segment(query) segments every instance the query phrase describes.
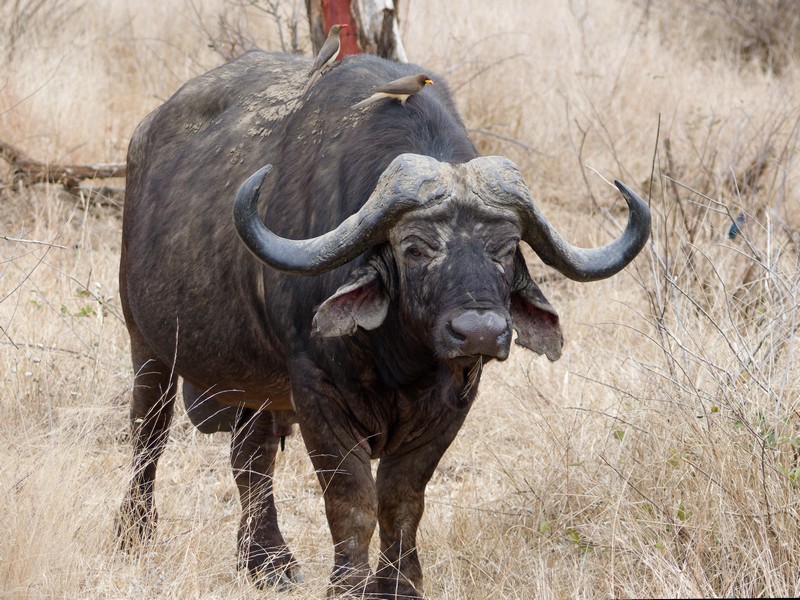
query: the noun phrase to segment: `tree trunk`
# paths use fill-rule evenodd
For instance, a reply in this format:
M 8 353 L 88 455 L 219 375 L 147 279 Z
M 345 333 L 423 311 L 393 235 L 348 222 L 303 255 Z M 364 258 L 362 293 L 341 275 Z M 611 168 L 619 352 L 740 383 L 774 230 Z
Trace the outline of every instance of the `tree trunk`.
M 397 13 L 393 0 L 353 0 L 353 12 L 358 25 L 357 32 L 360 46 L 363 52 L 372 54 L 398 62 L 408 62 L 404 46 L 400 34 L 397 18 Z
M 341 47 L 338 59 L 350 54 L 357 54 L 361 52 L 356 34 L 358 27 L 351 12 L 351 0 L 306 0 L 306 5 L 310 28 L 310 32 L 314 56 L 316 55 L 324 42 L 332 25 L 337 24 L 347 24 L 348 28 L 344 29 L 340 35 Z

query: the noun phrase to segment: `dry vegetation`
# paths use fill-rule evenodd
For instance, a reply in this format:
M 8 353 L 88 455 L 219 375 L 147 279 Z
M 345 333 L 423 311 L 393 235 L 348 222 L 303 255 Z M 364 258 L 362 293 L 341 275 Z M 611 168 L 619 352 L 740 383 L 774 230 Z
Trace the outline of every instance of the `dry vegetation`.
M 739 0 L 562 2 L 506 0 L 487 13 L 485 1 L 462 0 L 453 3 L 401 2 L 403 36 L 412 59 L 446 76 L 482 153 L 508 155 L 522 166 L 539 202 L 567 237 L 585 246 L 601 244 L 618 230 L 623 203 L 603 179 L 617 177 L 650 195 L 654 214 L 653 241 L 630 268 L 610 281 L 579 285 L 551 275 L 534 260 L 530 266 L 562 317 L 567 343 L 564 358 L 553 364 L 522 351 L 489 368 L 477 404 L 431 482 L 420 538 L 428 594 L 434 599 L 607 597 L 800 596 L 800 463 L 799 258 L 798 143 L 800 120 L 796 30 L 796 2 L 761 0 L 765 10 L 782 10 L 762 46 L 748 40 Z M 160 531 L 151 551 L 135 559 L 121 555 L 113 544 L 112 519 L 128 476 L 129 445 L 126 413 L 132 379 L 116 281 L 120 228 L 120 209 L 86 188 L 72 195 L 51 184 L 21 188 L 0 161 L 0 410 L 0 597 L 187 598 L 272 598 L 275 592 L 255 590 L 235 568 L 234 551 L 238 504 L 227 456 L 227 435 L 203 436 L 179 414 L 159 472 Z M 229 0 L 146 2 L 0 1 L 0 137 L 38 158 L 58 163 L 123 161 L 128 137 L 139 120 L 189 77 L 219 63 L 222 42 L 254 40 L 273 50 L 293 38 L 278 36 L 274 15 Z M 279 459 L 277 492 L 284 532 L 302 563 L 306 582 L 290 598 L 322 598 L 332 557 L 321 497 L 300 440 L 292 439 Z M 284 27 L 303 4 L 284 0 L 281 7 Z M 742 214 L 741 233 L 731 240 L 728 228 Z M 301 19 L 298 45 L 309 48 Z

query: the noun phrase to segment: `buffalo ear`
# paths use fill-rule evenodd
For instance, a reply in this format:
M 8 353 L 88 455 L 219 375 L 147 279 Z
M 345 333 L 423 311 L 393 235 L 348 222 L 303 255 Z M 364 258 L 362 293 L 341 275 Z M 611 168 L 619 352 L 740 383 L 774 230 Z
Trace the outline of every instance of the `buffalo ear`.
M 515 260 L 515 269 L 514 284 L 511 296 L 511 304 L 512 324 L 517 333 L 516 343 L 537 353 L 546 355 L 549 360 L 554 361 L 560 357 L 563 343 L 563 338 L 558 315 L 531 278 L 519 248 Z
M 312 335 L 324 337 L 334 337 L 354 334 L 359 327 L 368 330 L 374 329 L 382 324 L 388 312 L 389 299 L 377 270 L 370 264 L 355 270 L 348 282 L 342 286 L 330 297 L 321 304 L 317 310 L 312 323 Z

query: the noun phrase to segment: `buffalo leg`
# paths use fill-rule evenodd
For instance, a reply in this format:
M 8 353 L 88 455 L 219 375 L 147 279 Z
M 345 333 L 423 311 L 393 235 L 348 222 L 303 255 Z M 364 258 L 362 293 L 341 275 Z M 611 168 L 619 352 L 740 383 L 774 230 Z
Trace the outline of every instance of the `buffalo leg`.
M 359 597 L 374 590 L 374 581 L 369 565 L 369 544 L 376 525 L 377 501 L 369 458 L 353 440 L 353 446 L 328 448 L 319 443 L 320 439 L 316 437 L 309 439 L 304 435 L 304 439 L 323 492 L 326 514 L 334 546 L 334 566 L 331 577 L 330 595 L 349 594 Z
M 335 387 L 327 383 L 319 370 L 308 361 L 297 361 L 293 375 L 293 394 L 304 442 L 322 488 L 326 514 L 334 546 L 334 566 L 331 577 L 330 595 L 349 594 L 360 597 L 374 590 L 374 583 L 369 564 L 369 544 L 377 522 L 377 497 L 371 470 L 369 454 L 354 436 L 346 415 L 333 408 L 344 404 Z
M 130 412 L 133 448 L 133 475 L 128 492 L 121 506 L 117 522 L 117 534 L 124 549 L 151 539 L 157 519 L 157 512 L 154 500 L 154 488 L 157 464 L 167 442 L 176 391 L 175 375 L 169 365 L 153 358 L 137 331 L 133 330 L 131 334 L 132 361 L 135 372 L 133 396 Z
M 381 551 L 376 576 L 377 588 L 381 598 L 422 598 L 423 575 L 416 547 L 416 537 L 418 526 L 423 514 L 425 488 L 442 456 L 460 427 L 467 413 L 455 413 L 456 418 L 439 437 L 417 450 L 385 458 L 380 461 L 377 474 L 378 512 Z
M 242 515 L 238 533 L 238 562 L 240 569 L 245 567 L 258 585 L 272 585 L 280 588 L 287 587 L 301 578 L 296 563 L 279 529 L 273 493 L 274 467 L 279 438 L 273 435 L 272 416 L 269 412 L 244 409 L 240 414 L 231 438 L 231 463 L 242 506 Z

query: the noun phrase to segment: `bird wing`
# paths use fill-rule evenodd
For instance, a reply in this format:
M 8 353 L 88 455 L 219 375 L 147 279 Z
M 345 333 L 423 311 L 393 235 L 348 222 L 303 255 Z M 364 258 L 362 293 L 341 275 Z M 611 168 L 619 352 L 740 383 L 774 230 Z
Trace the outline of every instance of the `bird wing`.
M 397 95 L 398 94 L 411 94 L 415 93 L 421 89 L 416 79 L 416 76 L 407 76 L 387 83 L 377 88 L 377 91 L 380 92 Z
M 340 45 L 340 41 L 338 36 L 329 36 L 324 43 L 319 52 L 315 60 L 312 70 L 312 72 L 320 69 L 338 54 Z

